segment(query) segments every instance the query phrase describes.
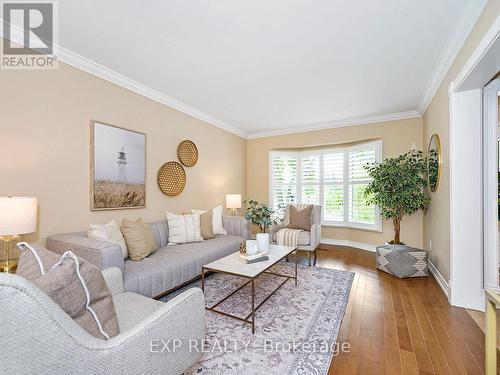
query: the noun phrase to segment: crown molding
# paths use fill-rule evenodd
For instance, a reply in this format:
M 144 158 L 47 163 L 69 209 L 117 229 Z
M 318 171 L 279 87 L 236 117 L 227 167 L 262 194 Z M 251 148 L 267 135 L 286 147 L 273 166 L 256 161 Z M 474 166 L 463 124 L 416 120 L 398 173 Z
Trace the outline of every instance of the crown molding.
M 57 51 L 57 57 L 59 61 L 91 74 L 143 96 L 177 110 L 226 131 L 246 139 L 247 135 L 244 131 L 221 120 L 162 93 L 150 87 L 140 83 L 121 74 L 73 52 L 59 45 L 54 44 Z M 10 39 L 14 42 L 19 44 L 23 42 L 24 31 L 15 25 L 13 25 L 14 32 Z M 0 37 L 3 37 L 3 21 L 0 21 Z
M 453 82 L 452 92 L 460 91 L 462 85 L 466 80 L 472 72 L 477 65 L 500 36 L 500 14 L 495 20 L 467 62 L 457 76 Z
M 59 47 L 59 60 L 78 69 L 82 70 L 148 98 L 196 118 L 214 126 L 243 138 L 247 137 L 246 132 L 221 120 L 162 93 L 101 65 L 96 63 L 65 48 Z
M 487 0 L 474 0 L 470 2 L 456 22 L 455 28 L 448 39 L 446 46 L 441 53 L 438 61 L 422 94 L 418 104 L 417 111 L 423 115 L 429 105 L 450 68 L 464 44 L 466 40 L 473 28 L 487 3 Z
M 421 114 L 415 110 L 388 114 L 356 118 L 333 121 L 300 126 L 260 132 L 247 133 L 247 139 L 252 139 L 276 136 L 301 133 L 335 128 L 346 127 L 371 124 L 390 121 L 407 119 L 421 117 Z

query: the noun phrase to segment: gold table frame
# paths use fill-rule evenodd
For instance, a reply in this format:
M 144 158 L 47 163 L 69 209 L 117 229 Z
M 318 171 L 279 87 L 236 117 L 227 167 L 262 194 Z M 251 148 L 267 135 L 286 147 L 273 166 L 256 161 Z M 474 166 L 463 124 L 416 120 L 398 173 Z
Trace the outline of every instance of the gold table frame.
M 248 281 L 210 307 L 205 306 L 206 310 L 210 311 L 251 324 L 252 326 L 252 334 L 255 334 L 255 312 L 290 279 L 294 279 L 296 286 L 297 284 L 297 266 L 298 250 L 296 249 L 287 254 L 256 275 L 252 277 L 231 272 L 225 271 L 203 266 L 201 276 L 201 286 L 204 293 L 205 291 L 205 272 L 215 272 L 249 279 Z M 217 305 L 218 306 L 243 288 L 249 284 L 251 284 L 251 312 L 244 318 L 216 309 Z M 269 274 L 285 278 L 285 280 L 267 296 L 255 307 L 255 280 L 263 274 Z M 294 260 L 295 264 L 294 269 L 294 275 L 286 275 L 268 271 L 269 269 L 277 264 L 284 259 L 288 259 L 291 253 L 294 253 Z

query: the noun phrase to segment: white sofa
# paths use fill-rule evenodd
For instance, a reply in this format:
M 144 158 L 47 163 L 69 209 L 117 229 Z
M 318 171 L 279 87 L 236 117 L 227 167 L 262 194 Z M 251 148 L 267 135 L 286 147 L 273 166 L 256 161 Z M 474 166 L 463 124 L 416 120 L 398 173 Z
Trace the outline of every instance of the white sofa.
M 146 374 L 178 375 L 197 362 L 201 353 L 195 350 L 189 350 L 189 346 L 199 348 L 205 337 L 205 318 L 204 297 L 202 291 L 198 288 L 189 289 L 165 303 L 133 293 L 124 292 L 123 279 L 120 269 L 114 267 L 103 270 L 103 274 L 112 293 L 120 330 L 118 335 L 107 341 L 93 337 L 82 328 L 51 299 L 27 280 L 15 275 L 0 273 L 0 315 L 2 323 L 2 333 L 0 337 L 0 346 L 2 350 L 0 372 L 7 374 L 123 374 L 127 373 Z M 182 344 L 174 351 L 172 342 L 167 351 L 163 344 L 170 339 Z

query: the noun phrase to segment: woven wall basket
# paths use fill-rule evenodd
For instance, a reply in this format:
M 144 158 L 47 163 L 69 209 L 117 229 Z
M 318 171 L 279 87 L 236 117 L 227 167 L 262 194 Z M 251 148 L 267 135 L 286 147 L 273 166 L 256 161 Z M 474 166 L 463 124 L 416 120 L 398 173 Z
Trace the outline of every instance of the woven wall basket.
M 157 177 L 157 181 L 160 188 L 163 193 L 169 196 L 176 196 L 180 194 L 183 190 L 185 186 L 186 182 L 186 174 L 184 169 L 180 163 L 173 161 L 171 161 L 166 163 L 159 169 Z
M 192 141 L 188 140 L 183 140 L 178 146 L 177 151 L 177 155 L 179 160 L 184 166 L 191 167 L 195 165 L 198 159 L 198 150 L 196 145 Z

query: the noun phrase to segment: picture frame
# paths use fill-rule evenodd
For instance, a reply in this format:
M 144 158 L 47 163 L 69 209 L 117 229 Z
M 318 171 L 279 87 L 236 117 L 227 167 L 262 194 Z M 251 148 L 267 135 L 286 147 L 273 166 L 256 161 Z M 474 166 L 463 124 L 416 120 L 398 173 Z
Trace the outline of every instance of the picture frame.
M 146 204 L 146 134 L 132 130 L 108 124 L 100 121 L 92 120 L 90 124 L 90 211 L 145 208 Z

